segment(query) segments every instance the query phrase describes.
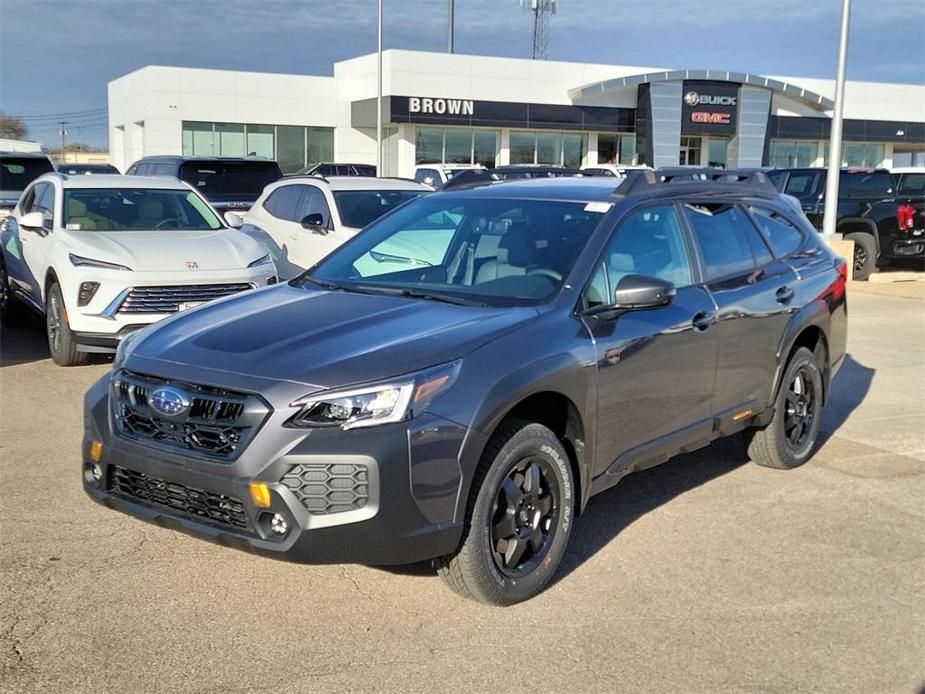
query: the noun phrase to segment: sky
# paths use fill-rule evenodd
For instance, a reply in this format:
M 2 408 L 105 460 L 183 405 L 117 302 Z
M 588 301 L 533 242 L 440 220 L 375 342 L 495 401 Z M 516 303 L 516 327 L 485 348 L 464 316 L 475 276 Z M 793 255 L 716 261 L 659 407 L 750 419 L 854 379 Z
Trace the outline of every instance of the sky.
M 334 62 L 376 50 L 376 0 L 19 0 L 0 0 L 0 108 L 27 120 L 31 137 L 52 145 L 58 141 L 57 119 L 70 120 L 68 140 L 106 147 L 106 83 L 112 79 L 149 64 L 329 75 Z M 549 59 L 628 65 L 658 65 L 673 68 L 724 69 L 762 74 L 835 78 L 841 1 L 837 0 L 647 0 L 560 0 L 558 13 L 550 20 Z M 921 0 L 853 0 L 848 67 L 848 79 L 925 84 L 925 2 Z M 532 19 L 519 0 L 456 0 L 456 52 L 513 57 L 531 57 Z M 447 0 L 385 0 L 384 47 L 445 52 L 447 41 Z

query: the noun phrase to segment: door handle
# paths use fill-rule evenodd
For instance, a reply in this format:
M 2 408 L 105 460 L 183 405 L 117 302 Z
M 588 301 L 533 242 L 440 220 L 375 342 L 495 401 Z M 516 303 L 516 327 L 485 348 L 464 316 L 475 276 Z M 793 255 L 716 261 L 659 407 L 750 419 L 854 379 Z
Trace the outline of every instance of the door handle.
M 695 330 L 702 332 L 706 331 L 715 323 L 716 315 L 711 312 L 703 311 L 696 314 L 692 320 L 692 324 Z
M 776 301 L 783 304 L 787 303 L 793 298 L 794 294 L 793 290 L 789 286 L 785 286 L 778 289 L 775 295 Z

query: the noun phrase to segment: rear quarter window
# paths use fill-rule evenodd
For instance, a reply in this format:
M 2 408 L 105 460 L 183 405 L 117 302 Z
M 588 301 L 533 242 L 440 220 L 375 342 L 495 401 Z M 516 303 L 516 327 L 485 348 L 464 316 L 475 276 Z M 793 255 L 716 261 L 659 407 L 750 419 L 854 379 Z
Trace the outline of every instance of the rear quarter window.
M 777 257 L 785 257 L 790 255 L 800 248 L 804 239 L 802 232 L 781 214 L 770 209 L 759 207 L 749 207 L 750 211 L 765 239 Z
M 889 197 L 893 192 L 894 181 L 891 174 L 885 171 L 878 171 L 874 172 L 843 172 L 840 177 L 839 192 L 839 197 L 861 197 L 868 198 Z

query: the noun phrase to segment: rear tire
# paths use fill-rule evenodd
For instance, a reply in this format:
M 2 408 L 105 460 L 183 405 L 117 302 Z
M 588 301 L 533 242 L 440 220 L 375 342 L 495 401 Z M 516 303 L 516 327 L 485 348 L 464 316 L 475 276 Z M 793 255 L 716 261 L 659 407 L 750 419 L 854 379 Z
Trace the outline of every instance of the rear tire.
M 853 279 L 861 281 L 867 280 L 870 275 L 877 268 L 877 252 L 875 240 L 870 234 L 861 232 L 846 234 L 844 239 L 853 241 L 855 245 L 854 251 L 853 268 Z
M 814 354 L 808 349 L 802 346 L 792 356 L 785 371 L 775 403 L 773 419 L 765 428 L 747 431 L 748 453 L 752 461 L 762 466 L 779 469 L 790 469 L 800 466 L 810 458 L 817 439 L 820 422 L 823 388 L 822 375 Z
M 30 318 L 27 308 L 13 296 L 4 262 L 0 259 L 0 324 L 8 328 L 14 328 L 23 326 L 28 324 Z
M 574 486 L 569 459 L 563 445 L 551 430 L 540 424 L 519 420 L 512 420 L 501 425 L 486 448 L 471 487 L 463 539 L 456 553 L 436 561 L 438 573 L 454 591 L 467 598 L 495 605 L 510 605 L 533 597 L 541 591 L 555 572 L 565 551 L 573 523 Z
M 50 286 L 46 299 L 45 314 L 49 351 L 54 362 L 61 366 L 75 366 L 84 365 L 89 362 L 89 354 L 78 351 L 74 335 L 70 329 L 62 293 L 59 284 L 55 283 Z

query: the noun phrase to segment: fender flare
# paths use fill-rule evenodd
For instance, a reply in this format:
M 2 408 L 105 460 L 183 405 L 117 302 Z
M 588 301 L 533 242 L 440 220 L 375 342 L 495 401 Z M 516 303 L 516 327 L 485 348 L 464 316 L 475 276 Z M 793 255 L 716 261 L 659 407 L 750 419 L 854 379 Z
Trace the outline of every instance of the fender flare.
M 874 221 L 868 218 L 858 217 L 847 217 L 838 220 L 836 227 L 836 231 L 840 233 L 840 228 L 849 224 L 860 225 L 868 228 L 874 239 L 878 257 L 881 252 L 881 246 L 878 228 Z
M 830 388 L 831 374 L 831 366 L 830 349 L 827 337 L 830 331 L 831 317 L 829 308 L 824 300 L 815 300 L 805 306 L 792 316 L 785 329 L 780 341 L 776 352 L 777 362 L 774 379 L 774 386 L 771 392 L 772 399 L 768 406 L 773 408 L 787 363 L 788 358 L 799 336 L 808 328 L 814 327 L 820 330 L 827 354 L 826 363 L 823 367 L 823 404 L 826 402 Z

